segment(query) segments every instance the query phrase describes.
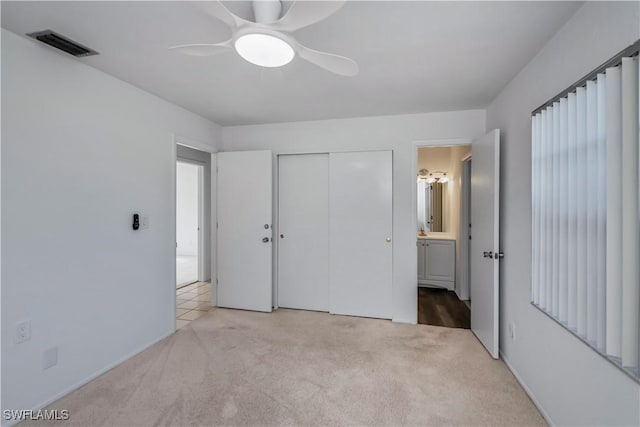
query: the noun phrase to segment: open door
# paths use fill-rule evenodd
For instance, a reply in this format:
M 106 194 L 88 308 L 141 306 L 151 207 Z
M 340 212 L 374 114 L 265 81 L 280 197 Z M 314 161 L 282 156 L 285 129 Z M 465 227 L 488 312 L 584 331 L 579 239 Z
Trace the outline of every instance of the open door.
M 217 287 L 217 305 L 223 307 L 268 312 L 272 311 L 272 156 L 271 151 L 217 152 Z
M 471 329 L 494 359 L 499 358 L 499 261 L 502 255 L 499 249 L 499 179 L 500 157 L 499 130 L 495 129 L 481 138 L 473 141 L 472 145 L 473 161 L 471 175 L 471 227 L 472 233 L 470 262 L 471 264 Z

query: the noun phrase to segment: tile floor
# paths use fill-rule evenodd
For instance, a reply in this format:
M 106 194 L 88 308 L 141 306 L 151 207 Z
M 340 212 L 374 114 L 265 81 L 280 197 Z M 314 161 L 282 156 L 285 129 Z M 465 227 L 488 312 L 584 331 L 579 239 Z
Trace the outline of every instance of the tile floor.
M 196 282 L 187 286 L 177 289 L 176 294 L 176 328 L 180 329 L 187 325 L 192 321 L 202 316 L 212 308 L 211 303 L 211 282 Z

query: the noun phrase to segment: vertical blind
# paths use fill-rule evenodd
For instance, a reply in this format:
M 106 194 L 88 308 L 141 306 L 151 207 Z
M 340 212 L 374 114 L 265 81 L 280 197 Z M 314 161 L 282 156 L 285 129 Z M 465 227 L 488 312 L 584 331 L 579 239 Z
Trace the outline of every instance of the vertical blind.
M 532 115 L 532 303 L 606 357 L 632 375 L 639 378 L 640 352 L 640 216 L 639 146 L 640 142 L 640 71 L 636 57 L 622 57 L 616 65 L 604 69 L 579 87 Z

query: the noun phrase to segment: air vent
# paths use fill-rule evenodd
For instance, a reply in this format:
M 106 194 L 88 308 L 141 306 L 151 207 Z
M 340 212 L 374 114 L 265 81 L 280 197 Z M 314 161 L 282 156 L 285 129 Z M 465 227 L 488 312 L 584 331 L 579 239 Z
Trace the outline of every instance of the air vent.
M 98 54 L 97 52 L 82 45 L 51 30 L 45 30 L 26 34 L 28 36 L 36 39 L 41 42 L 63 51 L 76 57 L 84 57 Z

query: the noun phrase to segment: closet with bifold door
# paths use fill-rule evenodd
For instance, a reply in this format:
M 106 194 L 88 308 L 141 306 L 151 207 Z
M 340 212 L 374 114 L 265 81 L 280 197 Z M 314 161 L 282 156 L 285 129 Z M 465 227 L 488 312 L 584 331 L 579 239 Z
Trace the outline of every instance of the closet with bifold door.
M 392 312 L 392 151 L 367 151 L 360 152 L 278 155 L 278 170 L 277 303 L 278 307 L 321 311 L 339 314 L 391 319 Z

